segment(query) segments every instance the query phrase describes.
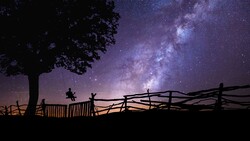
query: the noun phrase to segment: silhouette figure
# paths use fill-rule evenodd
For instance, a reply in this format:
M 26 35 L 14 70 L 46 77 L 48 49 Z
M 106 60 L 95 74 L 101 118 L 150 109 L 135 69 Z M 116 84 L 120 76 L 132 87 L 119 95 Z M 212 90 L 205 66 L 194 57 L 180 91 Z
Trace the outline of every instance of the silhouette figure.
M 65 98 L 69 98 L 73 101 L 75 101 L 76 96 L 73 95 L 75 95 L 75 91 L 74 94 L 71 90 L 71 89 L 70 87 L 66 93 L 66 95 L 67 97 Z

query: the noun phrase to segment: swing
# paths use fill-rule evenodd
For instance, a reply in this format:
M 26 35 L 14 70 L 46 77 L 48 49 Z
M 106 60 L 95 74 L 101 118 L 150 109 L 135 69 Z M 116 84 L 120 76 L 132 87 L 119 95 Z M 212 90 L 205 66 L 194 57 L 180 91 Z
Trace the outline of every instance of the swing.
M 72 94 L 66 96 L 66 99 L 71 98 L 76 98 L 78 97 L 74 96 L 75 92 L 72 96 Z
M 67 91 L 69 92 L 66 92 L 66 99 L 70 98 L 72 101 L 75 101 L 75 98 L 77 98 L 75 95 L 75 91 L 73 94 L 71 91 Z
M 77 98 L 75 95 L 75 91 L 73 94 L 70 87 L 68 92 L 66 92 L 66 99 L 72 99 L 70 100 L 75 101 L 75 98 Z M 63 78 L 63 82 L 64 86 L 66 85 L 65 82 L 63 75 L 64 76 L 63 71 L 62 70 L 61 73 L 61 77 Z

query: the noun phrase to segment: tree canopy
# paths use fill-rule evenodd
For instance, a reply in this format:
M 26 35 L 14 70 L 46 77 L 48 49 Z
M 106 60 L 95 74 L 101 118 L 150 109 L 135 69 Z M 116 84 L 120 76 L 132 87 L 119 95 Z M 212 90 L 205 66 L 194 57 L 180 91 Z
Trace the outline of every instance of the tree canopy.
M 0 72 L 8 75 L 6 76 L 23 74 L 29 76 L 30 96 L 29 105 L 31 105 L 31 99 L 35 99 L 37 101 L 32 104 L 37 103 L 38 95 L 36 98 L 30 98 L 34 95 L 38 94 L 38 86 L 32 84 L 30 83 L 38 82 L 40 74 L 50 72 L 57 67 L 62 67 L 74 73 L 81 74 L 85 73 L 88 67 L 90 67 L 93 62 L 100 59 L 100 52 L 105 53 L 110 45 L 115 44 L 115 40 L 114 36 L 117 32 L 118 25 L 118 21 L 120 17 L 118 13 L 114 11 L 115 6 L 113 0 L 1 0 L 0 5 Z M 32 113 L 34 115 L 34 108 Z
M 114 2 L 110 1 L 100 0 L 58 0 L 54 1 L 48 0 L 7 0 L 5 1 L 1 1 L 1 8 L 0 12 L 1 16 L 0 31 L 1 40 L 0 45 L 0 53 L 1 57 L 0 64 L 2 72 L 8 75 L 12 75 L 23 74 L 28 75 L 31 73 L 41 74 L 46 72 L 50 72 L 55 67 L 62 67 L 78 74 L 82 74 L 86 71 L 86 67 L 91 67 L 91 63 L 96 59 L 100 59 L 98 51 L 105 52 L 107 46 L 115 43 L 114 34 L 116 34 L 118 23 L 119 14 L 114 12 Z

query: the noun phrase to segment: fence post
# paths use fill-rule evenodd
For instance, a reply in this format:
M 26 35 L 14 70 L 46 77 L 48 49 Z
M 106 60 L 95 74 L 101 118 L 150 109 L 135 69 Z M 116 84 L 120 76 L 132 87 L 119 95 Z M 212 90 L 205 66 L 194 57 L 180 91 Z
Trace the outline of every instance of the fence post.
M 120 109 L 120 112 L 122 112 L 122 107 L 123 109 L 124 102 L 123 102 Z
M 93 112 L 93 116 L 96 116 L 94 108 L 94 97 L 96 96 L 96 92 L 95 94 L 93 93 L 91 93 L 91 99 L 90 97 L 91 103 L 91 108 L 90 106 L 91 110 L 92 114 Z
M 64 111 L 64 116 L 66 119 L 67 115 L 67 109 L 68 105 L 66 105 Z
M 151 108 L 151 99 L 149 93 L 149 89 L 147 89 L 147 91 L 149 99 L 149 105 L 150 103 L 149 108 L 150 110 Z
M 169 95 L 168 108 L 168 110 L 170 110 L 172 99 L 172 90 L 171 92 L 170 90 Z
M 68 117 L 72 117 L 71 113 L 71 109 L 72 105 L 70 104 L 69 103 L 68 110 Z
M 124 98 L 125 111 L 126 113 L 128 111 L 127 104 L 127 96 L 124 96 L 125 100 Z
M 222 108 L 222 97 L 223 87 L 223 83 L 220 83 L 218 97 L 217 102 L 215 106 L 217 107 L 215 107 L 217 111 L 220 111 Z
M 19 115 L 21 116 L 21 111 L 20 106 L 17 100 L 16 103 Z
M 45 99 L 42 99 L 41 104 L 41 105 L 43 116 L 46 116 L 46 111 L 45 108 L 46 110 Z
M 12 115 L 12 105 L 9 106 L 10 110 L 10 115 Z

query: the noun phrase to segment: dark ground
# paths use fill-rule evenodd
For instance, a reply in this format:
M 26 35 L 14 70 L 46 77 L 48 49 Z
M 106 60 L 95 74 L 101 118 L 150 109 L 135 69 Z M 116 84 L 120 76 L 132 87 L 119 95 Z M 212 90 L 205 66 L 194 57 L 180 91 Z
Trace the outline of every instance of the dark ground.
M 144 132 L 143 137 L 157 134 L 157 137 L 164 136 L 174 133 L 180 133 L 180 136 L 187 133 L 191 136 L 201 133 L 207 136 L 221 134 L 225 132 L 227 136 L 240 132 L 241 134 L 250 136 L 250 111 L 232 111 L 210 112 L 189 112 L 167 111 L 147 111 L 145 112 L 141 112 L 115 113 L 93 117 L 58 118 L 35 117 L 13 116 L 0 116 L 0 123 L 1 131 L 16 132 L 30 132 L 28 131 L 34 132 L 40 136 L 52 134 L 57 134 L 61 136 L 69 137 L 71 135 L 86 135 L 94 137 L 98 137 L 99 134 L 112 135 L 120 135 L 120 137 L 133 134 L 138 136 L 140 132 Z

